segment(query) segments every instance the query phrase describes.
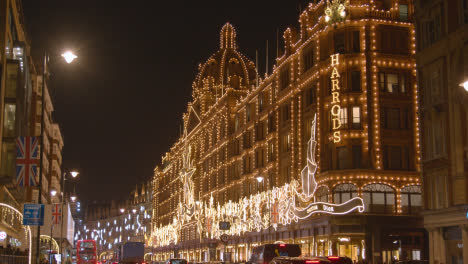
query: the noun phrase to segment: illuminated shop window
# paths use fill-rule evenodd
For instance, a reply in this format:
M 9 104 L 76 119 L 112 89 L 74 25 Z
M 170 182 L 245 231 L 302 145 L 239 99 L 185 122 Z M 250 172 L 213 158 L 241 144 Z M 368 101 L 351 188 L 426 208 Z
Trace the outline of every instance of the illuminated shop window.
M 340 116 L 340 122 L 342 127 L 345 128 L 347 127 L 348 123 L 348 114 L 347 109 L 346 107 L 342 107 L 341 109 Z
M 395 207 L 396 202 L 395 200 L 396 198 L 394 189 L 387 185 L 383 184 L 368 184 L 363 189 L 363 196 L 365 207 L 366 212 L 377 213 L 396 213 L 396 205 Z
M 344 183 L 346 184 L 340 184 L 335 187 L 333 191 L 333 201 L 336 205 L 337 204 L 343 203 L 355 197 L 357 197 L 357 188 L 354 184 L 348 183 Z

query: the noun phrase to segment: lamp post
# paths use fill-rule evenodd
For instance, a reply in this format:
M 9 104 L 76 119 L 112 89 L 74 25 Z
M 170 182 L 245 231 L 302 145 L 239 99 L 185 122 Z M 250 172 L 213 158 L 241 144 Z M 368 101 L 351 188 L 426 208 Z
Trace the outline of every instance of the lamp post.
M 262 183 L 264 179 L 262 176 L 257 176 L 256 179 L 258 183 L 257 188 L 259 191 L 260 187 L 260 183 Z M 263 187 L 262 190 L 263 192 Z
M 38 204 L 42 204 L 42 190 L 43 166 L 44 136 L 44 123 L 45 87 L 46 70 L 47 60 L 47 52 L 44 52 L 43 65 L 42 83 L 41 92 L 41 121 L 40 140 L 41 138 L 40 147 L 40 170 L 38 186 Z M 36 248 L 36 260 L 38 264 L 40 261 L 39 255 L 40 247 L 40 231 L 41 227 L 39 224 L 37 229 Z M 72 63 L 71 62 L 78 57 L 71 52 L 72 51 L 68 51 L 64 53 L 63 52 L 62 56 L 67 63 Z
M 61 229 L 60 250 L 61 262 L 64 263 L 63 260 L 64 255 L 63 252 L 63 246 L 62 248 L 63 242 L 63 222 L 64 218 L 63 216 L 64 212 L 63 208 L 65 199 L 66 189 L 65 180 L 66 182 L 66 177 L 67 173 L 65 172 L 64 171 L 62 178 L 62 187 L 61 206 L 62 219 L 61 224 Z M 69 174 L 73 177 L 71 178 L 75 178 L 78 176 L 79 172 L 75 171 L 71 171 Z M 77 198 L 75 192 L 70 196 L 71 201 L 74 202 L 76 199 Z

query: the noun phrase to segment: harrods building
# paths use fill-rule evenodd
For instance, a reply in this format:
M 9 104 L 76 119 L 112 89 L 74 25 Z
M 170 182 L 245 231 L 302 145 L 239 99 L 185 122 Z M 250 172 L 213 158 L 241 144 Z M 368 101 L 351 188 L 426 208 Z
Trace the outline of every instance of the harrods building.
M 299 28 L 289 28 L 283 33 L 284 44 L 271 72 L 259 78 L 255 63 L 240 52 L 235 27 L 228 23 L 221 28 L 219 50 L 201 65 L 193 83 L 192 100 L 183 116 L 185 132 L 164 156 L 162 164 L 155 168 L 152 228 L 156 229 L 172 223 L 184 191 L 179 175 L 186 147 L 190 144 L 195 171 L 193 175 L 195 201 L 208 201 L 212 196 L 216 204 L 222 205 L 299 179 L 307 158 L 307 144 L 311 136 L 312 120 L 317 117 L 316 180 L 318 184 L 315 194 L 316 201 L 341 204 L 355 197 L 362 197 L 365 207 L 364 212 L 354 211 L 348 214 L 317 214 L 290 224 L 230 237 L 225 245 L 218 239 L 209 239 L 199 235 L 195 221 L 183 225 L 178 242 L 167 245 L 153 244 L 155 260 L 164 260 L 176 254 L 191 261 L 227 260 L 244 261 L 249 259 L 252 246 L 279 241 L 301 244 L 303 255 L 340 255 L 360 260 L 389 262 L 393 259 L 425 259 L 425 235 L 421 216 L 417 215 L 422 207 L 421 192 L 418 102 L 415 56 L 415 32 L 413 22 L 414 5 L 412 0 L 347 0 L 344 19 L 325 15 L 327 7 L 333 10 L 340 1 L 328 4 L 323 0 L 313 2 L 299 15 Z M 262 182 L 257 181 L 257 177 L 264 177 Z

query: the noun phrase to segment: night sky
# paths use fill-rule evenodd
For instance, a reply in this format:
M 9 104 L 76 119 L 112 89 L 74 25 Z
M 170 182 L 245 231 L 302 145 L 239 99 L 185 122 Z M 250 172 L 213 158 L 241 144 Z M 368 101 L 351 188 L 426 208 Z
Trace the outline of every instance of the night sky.
M 126 198 L 138 182 L 152 177 L 154 168 L 178 137 L 187 103 L 191 98 L 191 85 L 197 72 L 197 65 L 206 61 L 210 55 L 219 48 L 219 30 L 228 21 L 236 27 L 239 50 L 255 62 L 256 49 L 259 53 L 260 74 L 264 74 L 266 40 L 268 40 L 271 58 L 275 58 L 277 29 L 282 43 L 282 34 L 288 26 L 298 26 L 299 11 L 307 6 L 308 1 L 301 0 L 273 1 L 260 0 L 216 1 L 120 1 L 98 0 L 75 1 L 61 0 L 23 0 L 26 26 L 34 54 L 39 61 L 45 49 L 51 56 L 51 81 L 50 88 L 55 109 L 54 118 L 61 128 L 65 143 L 63 158 L 65 170 L 77 169 L 82 173 L 76 183 L 78 197 L 82 200 L 105 200 Z M 79 57 L 75 64 L 65 65 L 57 56 L 67 49 L 73 50 Z M 270 58 L 270 71 L 273 63 Z

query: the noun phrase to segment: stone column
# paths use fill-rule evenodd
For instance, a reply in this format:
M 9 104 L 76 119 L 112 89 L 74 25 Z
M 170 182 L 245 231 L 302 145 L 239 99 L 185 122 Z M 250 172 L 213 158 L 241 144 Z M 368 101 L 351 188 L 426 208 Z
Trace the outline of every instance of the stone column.
M 468 263 L 468 226 L 466 225 L 465 225 L 460 226 L 460 227 L 462 231 L 463 250 L 463 263 Z
M 435 251 L 434 242 L 435 238 L 434 233 L 434 229 L 432 228 L 428 228 L 427 231 L 428 231 L 429 247 L 429 263 L 435 263 Z

